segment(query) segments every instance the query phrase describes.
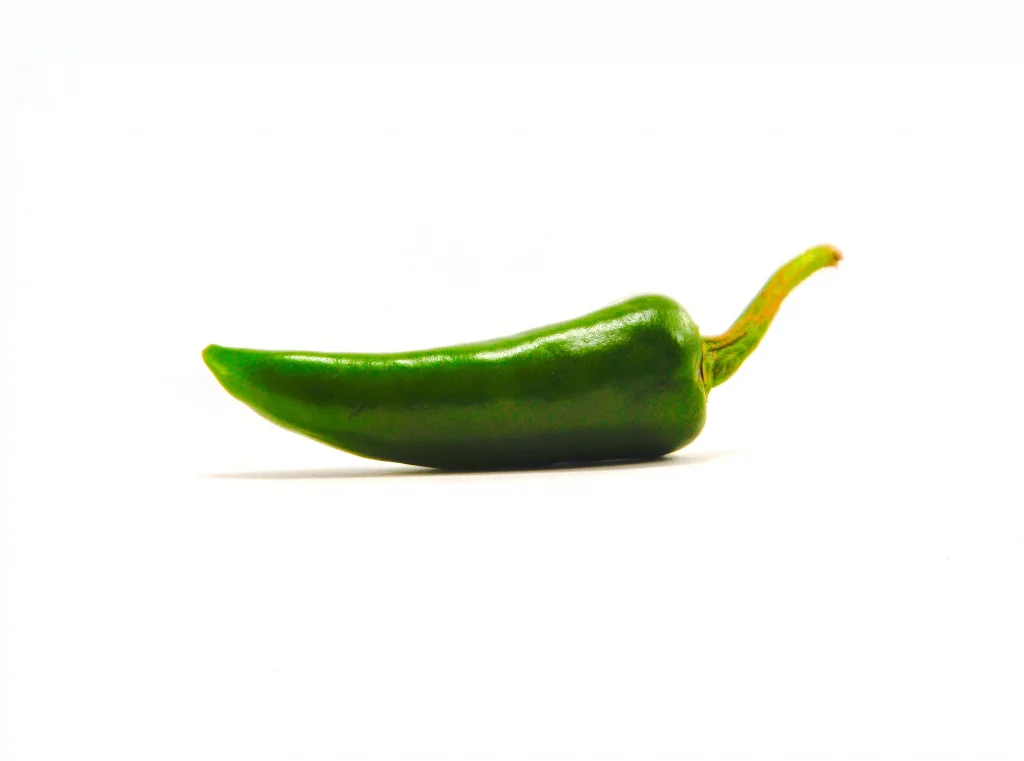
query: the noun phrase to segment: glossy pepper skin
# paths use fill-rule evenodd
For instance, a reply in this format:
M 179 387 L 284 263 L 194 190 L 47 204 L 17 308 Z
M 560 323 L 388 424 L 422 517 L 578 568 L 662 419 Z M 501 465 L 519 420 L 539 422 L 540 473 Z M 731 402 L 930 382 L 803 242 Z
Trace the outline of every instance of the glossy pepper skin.
M 387 354 L 344 354 L 236 349 L 210 345 L 202 352 L 206 364 L 229 393 L 272 422 L 348 452 L 370 458 L 447 469 L 530 467 L 568 462 L 654 458 L 674 451 L 692 442 L 704 427 L 708 391 L 731 376 L 760 340 L 785 296 L 815 270 L 837 263 L 841 254 L 829 245 L 811 249 L 779 269 L 727 333 L 704 339 L 686 311 L 670 298 L 654 295 L 639 296 L 572 320 L 491 341 L 429 350 Z

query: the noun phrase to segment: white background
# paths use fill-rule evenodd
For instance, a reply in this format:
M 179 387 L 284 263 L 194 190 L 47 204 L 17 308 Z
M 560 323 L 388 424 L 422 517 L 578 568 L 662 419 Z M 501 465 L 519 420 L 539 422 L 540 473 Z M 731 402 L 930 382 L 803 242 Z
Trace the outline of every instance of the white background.
M 1020 497 L 1020 292 L 1024 267 L 1024 29 L 1012 3 L 569 4 L 65 4 L 21 2 L 4 9 L 0 255 L 3 574 L 0 754 L 5 759 L 1016 759 L 1024 756 L 1024 500 Z M 706 431 L 688 449 L 653 464 L 500 474 L 446 474 L 361 460 L 273 427 L 224 393 L 199 358 L 205 344 L 343 351 L 415 349 L 495 336 L 578 315 L 638 292 L 660 291 L 682 302 L 707 334 L 724 330 L 779 263 L 821 241 L 839 245 L 847 258 L 796 290 L 753 359 L 711 396 Z

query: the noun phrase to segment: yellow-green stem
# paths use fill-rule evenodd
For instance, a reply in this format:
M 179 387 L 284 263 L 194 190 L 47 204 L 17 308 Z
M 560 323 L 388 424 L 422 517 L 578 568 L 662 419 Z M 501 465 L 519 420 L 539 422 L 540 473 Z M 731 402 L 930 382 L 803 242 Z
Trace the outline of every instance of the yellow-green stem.
M 703 338 L 704 355 L 703 362 L 703 371 L 707 390 L 719 385 L 731 377 L 761 341 L 785 297 L 798 285 L 815 272 L 827 266 L 835 266 L 843 255 L 833 246 L 823 245 L 811 249 L 798 256 L 777 270 L 730 328 L 723 334 Z

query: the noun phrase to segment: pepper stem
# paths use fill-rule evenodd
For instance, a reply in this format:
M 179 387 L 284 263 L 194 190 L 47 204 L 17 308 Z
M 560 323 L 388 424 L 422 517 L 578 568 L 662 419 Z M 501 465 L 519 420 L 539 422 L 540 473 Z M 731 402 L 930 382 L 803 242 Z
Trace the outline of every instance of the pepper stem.
M 707 390 L 723 383 L 735 373 L 740 366 L 759 344 L 776 314 L 782 302 L 791 291 L 813 273 L 827 266 L 835 266 L 843 256 L 834 246 L 822 245 L 804 252 L 777 270 L 730 328 L 723 334 L 703 338 L 704 357 L 702 367 Z

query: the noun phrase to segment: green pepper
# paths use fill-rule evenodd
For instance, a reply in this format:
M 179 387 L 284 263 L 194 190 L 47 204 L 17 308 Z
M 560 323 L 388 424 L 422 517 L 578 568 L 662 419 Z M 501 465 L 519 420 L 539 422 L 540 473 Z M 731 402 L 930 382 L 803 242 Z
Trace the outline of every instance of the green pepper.
M 340 354 L 239 349 L 210 345 L 202 352 L 206 364 L 229 393 L 275 424 L 351 453 L 370 458 L 447 469 L 530 467 L 569 462 L 657 458 L 693 442 L 704 426 L 708 391 L 731 377 L 759 343 L 786 295 L 810 274 L 841 259 L 835 247 L 819 245 L 780 267 L 726 333 L 704 338 L 687 312 L 672 299 L 654 294 L 636 297 L 573 320 L 491 341 L 429 350 L 386 354 Z

